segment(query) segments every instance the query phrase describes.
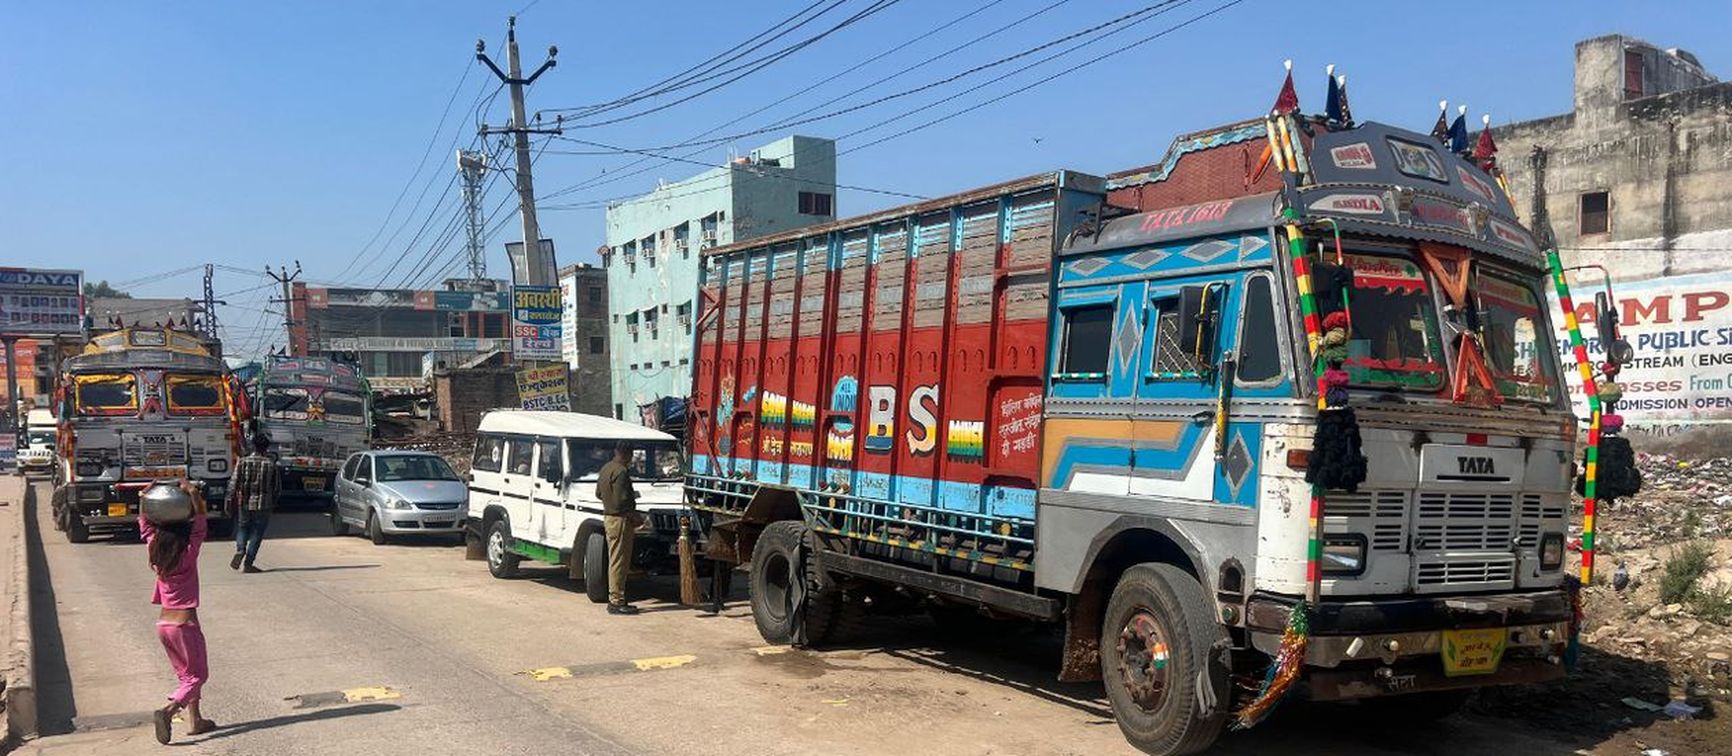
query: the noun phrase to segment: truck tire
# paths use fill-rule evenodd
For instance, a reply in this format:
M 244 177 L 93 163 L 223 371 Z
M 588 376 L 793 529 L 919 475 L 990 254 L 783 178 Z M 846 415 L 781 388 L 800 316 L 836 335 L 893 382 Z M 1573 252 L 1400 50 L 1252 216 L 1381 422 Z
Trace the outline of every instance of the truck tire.
M 749 588 L 753 618 L 761 636 L 770 643 L 786 644 L 791 643 L 818 644 L 829 638 L 836 625 L 836 615 L 842 598 L 839 591 L 821 585 L 812 567 L 809 547 L 805 570 L 795 570 L 795 554 L 810 535 L 802 522 L 788 520 L 772 523 L 761 533 L 753 549 Z M 800 621 L 805 638 L 798 638 L 794 612 L 797 596 L 802 595 Z
M 66 524 L 65 531 L 69 542 L 75 544 L 83 544 L 89 542 L 90 534 L 88 527 L 84 522 L 81 515 L 69 506 L 66 510 Z
M 1149 754 L 1164 756 L 1196 753 L 1209 747 L 1217 739 L 1230 712 L 1230 675 L 1223 656 L 1229 637 L 1216 620 L 1209 598 L 1197 580 L 1175 566 L 1145 562 L 1123 572 L 1108 603 L 1102 626 L 1100 650 L 1104 686 L 1122 734 L 1132 745 Z
M 594 603 L 606 603 L 608 599 L 608 547 L 605 532 L 595 531 L 588 534 L 583 554 L 583 572 L 586 596 Z
M 486 535 L 485 550 L 489 572 L 494 578 L 507 579 L 515 577 L 518 573 L 520 557 L 508 549 L 511 539 L 509 521 L 502 516 L 490 525 Z

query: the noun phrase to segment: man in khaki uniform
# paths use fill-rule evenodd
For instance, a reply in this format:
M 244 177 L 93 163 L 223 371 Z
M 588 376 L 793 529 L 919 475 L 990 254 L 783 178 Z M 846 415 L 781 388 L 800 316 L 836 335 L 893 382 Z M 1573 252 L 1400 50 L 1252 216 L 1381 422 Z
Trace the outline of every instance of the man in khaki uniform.
M 629 615 L 638 613 L 638 609 L 626 602 L 625 585 L 630 567 L 635 531 L 642 521 L 641 516 L 634 508 L 637 495 L 631 481 L 630 468 L 632 449 L 628 443 L 620 442 L 612 459 L 603 465 L 599 473 L 596 494 L 603 504 L 605 533 L 608 552 L 608 614 Z

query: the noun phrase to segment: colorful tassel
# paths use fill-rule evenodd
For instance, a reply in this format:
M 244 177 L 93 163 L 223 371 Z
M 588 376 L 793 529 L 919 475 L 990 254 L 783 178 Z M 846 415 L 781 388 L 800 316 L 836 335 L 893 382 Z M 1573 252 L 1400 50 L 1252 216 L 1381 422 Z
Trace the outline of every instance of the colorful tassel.
M 1245 730 L 1258 724 L 1272 712 L 1300 677 L 1308 645 L 1308 619 L 1305 605 L 1298 605 L 1291 611 L 1289 621 L 1274 659 L 1266 673 L 1259 692 L 1235 713 L 1231 726 L 1235 730 Z

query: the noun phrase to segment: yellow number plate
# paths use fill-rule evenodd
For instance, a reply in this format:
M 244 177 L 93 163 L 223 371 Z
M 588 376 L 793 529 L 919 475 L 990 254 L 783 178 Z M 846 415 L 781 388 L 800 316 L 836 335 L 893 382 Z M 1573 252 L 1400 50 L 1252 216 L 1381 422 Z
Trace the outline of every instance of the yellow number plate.
M 327 484 L 327 478 L 320 476 L 307 476 L 302 478 L 303 490 L 323 490 Z
M 1507 630 L 1502 628 L 1467 630 L 1449 630 L 1443 632 L 1442 657 L 1446 676 L 1456 676 L 1494 673 L 1498 668 L 1507 638 Z
M 113 517 L 125 517 L 128 513 L 128 506 L 123 503 L 111 503 L 107 505 L 108 516 Z

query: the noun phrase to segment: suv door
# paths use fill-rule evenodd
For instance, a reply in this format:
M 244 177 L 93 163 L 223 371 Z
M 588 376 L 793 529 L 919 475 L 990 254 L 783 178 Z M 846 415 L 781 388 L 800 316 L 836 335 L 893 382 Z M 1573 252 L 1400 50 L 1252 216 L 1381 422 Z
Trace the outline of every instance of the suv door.
M 353 510 L 356 493 L 354 479 L 362 454 L 354 454 L 349 457 L 338 476 L 334 486 L 334 505 L 336 514 L 340 519 L 345 521 L 355 519 L 355 515 Z
M 566 543 L 563 492 L 564 467 L 559 439 L 537 438 L 535 442 L 536 458 L 533 481 L 531 485 L 533 509 L 537 532 L 542 543 L 559 547 Z
M 478 434 L 471 464 L 471 470 L 467 477 L 469 485 L 469 519 L 482 520 L 488 507 L 496 505 L 505 506 L 501 489 L 502 485 L 506 448 L 505 437 L 491 433 Z
M 500 501 L 510 515 L 512 538 L 541 542 L 533 500 L 534 466 L 533 462 L 534 440 L 527 436 L 507 436 L 505 440 L 505 466 L 500 476 Z

